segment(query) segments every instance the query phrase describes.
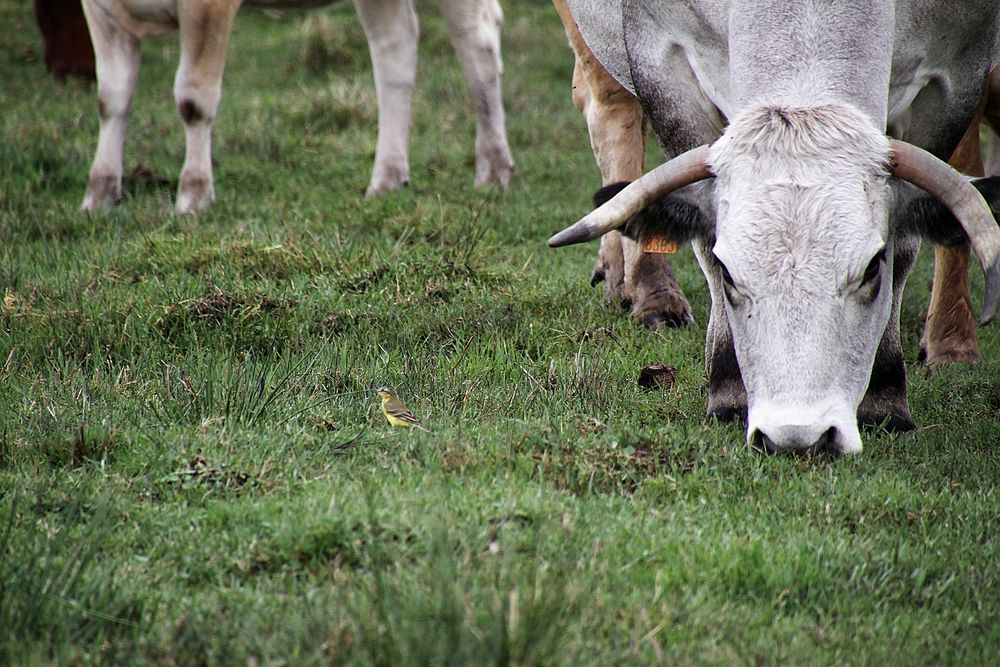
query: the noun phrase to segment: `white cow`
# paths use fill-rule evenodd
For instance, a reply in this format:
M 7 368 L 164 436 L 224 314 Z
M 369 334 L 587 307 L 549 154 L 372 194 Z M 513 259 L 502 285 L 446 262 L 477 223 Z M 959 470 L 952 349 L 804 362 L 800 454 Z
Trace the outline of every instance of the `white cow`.
M 941 243 L 968 244 L 987 275 L 982 320 L 990 321 L 1000 304 L 1000 232 L 986 200 L 1000 204 L 1000 182 L 988 179 L 971 183 L 940 159 L 949 157 L 980 107 L 989 71 L 1000 63 L 1000 6 L 993 0 L 800 0 L 687 0 L 569 0 L 571 11 L 587 43 L 609 72 L 639 99 L 664 150 L 675 158 L 629 185 L 609 202 L 549 241 L 553 247 L 589 240 L 617 228 L 650 240 L 691 241 L 713 297 L 706 344 L 710 415 L 746 417 L 748 441 L 763 450 L 858 452 L 863 447 L 857 422 L 888 422 L 900 428 L 913 428 L 906 397 L 905 370 L 899 336 L 899 309 L 903 288 L 922 236 Z
M 120 199 L 126 123 L 140 62 L 140 41 L 179 29 L 181 44 L 180 60 L 173 92 L 186 134 L 186 154 L 178 189 L 176 207 L 178 214 L 205 210 L 215 197 L 211 160 L 211 130 L 220 98 L 227 45 L 233 22 L 243 0 L 82 0 L 96 56 L 100 122 L 98 145 L 81 209 L 87 211 L 113 204 Z M 354 0 L 367 37 L 375 75 L 379 117 L 375 162 L 367 193 L 383 194 L 405 185 L 409 180 L 408 145 L 410 106 L 416 70 L 418 23 L 412 0 Z M 475 184 L 508 187 L 514 166 L 506 137 L 500 87 L 501 61 L 499 31 L 502 15 L 497 0 L 439 0 L 453 45 L 461 62 L 475 101 L 477 120 Z M 286 7 L 324 4 L 321 0 L 247 0 L 250 5 Z

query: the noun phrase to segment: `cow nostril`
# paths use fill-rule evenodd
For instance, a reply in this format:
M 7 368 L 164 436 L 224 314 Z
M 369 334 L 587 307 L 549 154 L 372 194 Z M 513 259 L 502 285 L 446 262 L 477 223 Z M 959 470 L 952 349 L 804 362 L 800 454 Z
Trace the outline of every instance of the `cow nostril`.
M 760 453 L 772 455 L 780 451 L 780 450 L 767 435 L 758 429 L 754 431 L 753 435 L 751 438 L 751 448 Z
M 770 455 L 779 454 L 816 455 L 829 455 L 836 456 L 840 454 L 838 443 L 838 433 L 836 427 L 830 427 L 817 438 L 811 442 L 793 437 L 787 438 L 780 444 L 776 443 L 771 437 L 759 429 L 755 429 L 750 439 L 750 445 L 752 449 L 758 452 Z
M 836 427 L 830 427 L 810 449 L 810 453 L 817 454 L 822 454 L 836 457 L 842 454 L 838 445 L 838 433 Z

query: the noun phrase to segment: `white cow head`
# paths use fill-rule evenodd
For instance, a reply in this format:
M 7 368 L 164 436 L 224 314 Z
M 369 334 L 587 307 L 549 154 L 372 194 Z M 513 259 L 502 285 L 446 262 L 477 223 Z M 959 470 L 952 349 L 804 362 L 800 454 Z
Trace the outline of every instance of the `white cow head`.
M 920 149 L 888 139 L 863 112 L 844 104 L 801 108 L 765 106 L 737 115 L 718 141 L 680 156 L 635 182 L 602 207 L 549 241 L 554 246 L 587 240 L 628 222 L 624 233 L 635 236 L 665 235 L 676 241 L 698 240 L 696 254 L 710 284 L 713 301 L 723 303 L 747 397 L 748 440 L 768 451 L 828 449 L 844 454 L 862 450 L 856 414 L 868 385 L 876 353 L 894 308 L 893 269 L 894 244 L 913 231 L 892 226 L 892 172 L 939 196 L 963 226 L 988 275 L 984 319 L 992 318 L 1000 292 L 1000 234 L 986 203 L 967 180 Z M 711 188 L 701 188 L 702 199 L 666 194 L 692 182 L 714 176 Z
M 712 256 L 701 258 L 707 276 L 718 264 L 725 306 L 748 399 L 748 433 L 764 448 L 808 448 L 824 440 L 842 453 L 861 450 L 856 414 L 867 386 L 877 347 L 891 312 L 891 238 L 887 217 L 889 141 L 867 118 L 847 107 L 826 106 L 804 109 L 762 108 L 738 118 L 711 150 L 708 164 L 716 176 L 714 192 L 717 217 Z

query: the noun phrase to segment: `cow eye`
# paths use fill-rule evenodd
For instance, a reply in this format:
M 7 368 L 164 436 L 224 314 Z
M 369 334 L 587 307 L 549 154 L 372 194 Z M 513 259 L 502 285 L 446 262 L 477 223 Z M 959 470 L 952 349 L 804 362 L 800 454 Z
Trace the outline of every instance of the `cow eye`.
M 879 276 L 882 263 L 885 259 L 885 249 L 883 249 L 873 257 L 866 269 L 862 279 L 861 285 L 863 286 L 868 284 L 874 280 Z

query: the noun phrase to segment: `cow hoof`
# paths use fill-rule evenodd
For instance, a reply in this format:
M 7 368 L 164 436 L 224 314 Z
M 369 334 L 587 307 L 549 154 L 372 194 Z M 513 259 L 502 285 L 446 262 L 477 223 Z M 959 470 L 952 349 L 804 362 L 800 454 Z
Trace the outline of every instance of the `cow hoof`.
M 589 283 L 591 287 L 595 287 L 602 282 L 605 283 L 605 293 L 604 297 L 606 302 L 612 304 L 618 304 L 624 312 L 630 311 L 632 304 L 630 299 L 625 296 L 623 288 L 623 283 L 620 277 L 620 272 L 616 272 L 599 259 L 595 265 L 590 278 Z
M 589 281 L 591 287 L 594 287 L 605 280 L 605 269 L 603 265 L 599 262 L 594 268 Z
M 916 430 L 916 426 L 909 413 L 881 414 L 877 414 L 865 412 L 858 413 L 858 426 L 870 429 L 881 428 L 891 433 L 908 433 Z
M 497 150 L 495 154 L 487 156 L 477 156 L 476 173 L 474 184 L 477 187 L 498 187 L 505 192 L 508 188 L 515 169 L 513 161 L 508 151 Z
M 635 322 L 653 330 L 657 329 L 664 325 L 675 328 L 686 326 L 692 322 L 691 307 L 673 275 L 672 269 L 666 256 L 647 253 L 643 253 L 635 267 L 631 281 L 626 280 L 626 289 L 633 303 L 632 316 Z
M 982 361 L 982 357 L 977 345 L 970 347 L 957 347 L 953 349 L 937 349 L 929 354 L 926 347 L 922 346 L 918 354 L 918 360 L 931 368 L 943 365 L 958 363 L 977 363 Z
M 632 312 L 633 317 L 636 322 L 654 331 L 663 326 L 678 328 L 687 326 L 693 322 L 689 304 L 679 289 L 673 290 L 662 290 L 643 300 L 634 302 Z
M 669 328 L 678 328 L 685 327 L 693 323 L 693 318 L 689 312 L 681 313 L 650 313 L 641 318 L 641 324 L 652 331 L 658 330 L 661 326 L 665 326 Z
M 214 187 L 211 178 L 201 177 L 182 176 L 178 192 L 175 209 L 177 214 L 192 214 L 201 212 L 207 209 L 214 200 Z
M 393 192 L 401 188 L 409 185 L 408 167 L 404 165 L 399 167 L 376 167 L 373 172 L 370 182 L 366 190 L 366 196 L 376 196 Z
M 745 405 L 710 405 L 706 414 L 706 419 L 727 423 L 743 423 L 746 421 L 747 409 Z
M 80 208 L 83 212 L 88 212 L 103 208 L 109 208 L 121 201 L 121 176 L 114 174 L 92 174 L 89 179 L 87 191 Z
M 620 260 L 618 266 L 609 265 L 600 254 L 595 264 L 590 279 L 590 286 L 595 288 L 600 282 L 605 282 L 605 292 L 604 297 L 607 302 L 613 304 L 619 304 L 626 313 L 631 309 L 631 300 L 625 295 L 623 273 Z

